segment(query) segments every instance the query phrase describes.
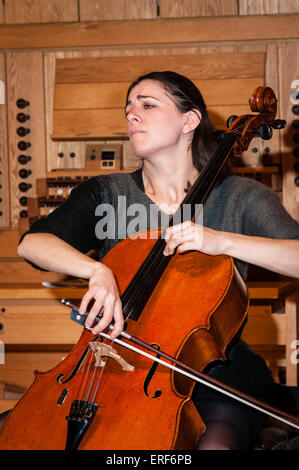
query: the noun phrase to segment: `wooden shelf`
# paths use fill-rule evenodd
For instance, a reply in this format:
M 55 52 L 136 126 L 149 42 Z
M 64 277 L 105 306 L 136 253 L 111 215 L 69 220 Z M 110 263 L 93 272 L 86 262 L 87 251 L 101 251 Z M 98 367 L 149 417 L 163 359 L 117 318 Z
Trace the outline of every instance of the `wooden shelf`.
M 2 49 L 55 48 L 69 47 L 73 48 L 80 47 L 93 47 L 137 45 L 142 46 L 169 44 L 191 44 L 199 42 L 244 41 L 296 39 L 298 27 L 298 15 L 293 13 L 281 15 L 240 16 L 192 18 L 141 20 L 135 20 L 132 28 L 132 21 L 113 21 L 49 24 L 0 25 L 0 38 Z
M 0 299 L 59 299 L 63 298 L 74 299 L 81 299 L 87 290 L 87 287 L 58 287 L 48 288 L 39 283 L 0 283 Z M 252 281 L 246 283 L 250 297 L 256 299 L 277 299 L 282 295 L 287 295 L 294 291 L 296 285 L 296 281 Z
M 10 283 L 2 283 L 0 286 L 0 299 L 59 299 L 63 298 L 72 299 L 81 299 L 85 293 L 87 289 L 85 288 L 71 288 L 73 287 L 49 288 L 45 287 L 41 284 L 31 283 L 20 283 L 16 284 Z
M 279 173 L 280 171 L 280 167 L 278 166 L 259 166 L 251 167 L 247 166 L 249 167 L 237 167 L 233 168 L 233 172 L 238 174 L 253 173 L 251 174 L 260 173 L 265 173 L 270 174 Z
M 248 289 L 249 295 L 251 299 L 277 299 L 283 295 L 287 295 L 293 292 L 296 286 L 296 280 L 292 281 L 252 281 L 246 283 Z
M 107 175 L 113 173 L 127 173 L 132 172 L 137 170 L 139 168 L 137 168 L 118 170 L 113 171 L 113 170 L 96 170 L 75 169 L 71 169 L 67 168 L 63 170 L 62 170 L 47 172 L 46 178 L 70 177 L 92 177 L 100 175 Z

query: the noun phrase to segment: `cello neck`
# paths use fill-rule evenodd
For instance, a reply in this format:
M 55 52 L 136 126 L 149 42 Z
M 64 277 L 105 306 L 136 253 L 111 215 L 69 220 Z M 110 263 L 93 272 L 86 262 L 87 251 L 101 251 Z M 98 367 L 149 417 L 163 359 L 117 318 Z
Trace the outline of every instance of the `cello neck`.
M 162 233 L 126 289 L 121 297 L 124 316 L 137 321 L 141 313 L 163 273 L 171 259 L 171 256 L 164 256 L 165 241 Z M 213 156 L 204 168 L 184 199 L 177 211 L 169 220 L 169 226 L 174 225 L 174 220 L 179 220 L 183 221 L 183 209 L 186 204 L 190 205 L 191 221 L 195 214 L 196 204 L 204 204 L 211 191 L 215 185 L 219 174 L 229 156 L 233 146 L 237 138 L 237 134 L 228 133 L 225 134 Z M 177 217 L 179 210 L 179 217 Z
M 201 172 L 199 176 L 184 199 L 180 207 L 181 211 L 184 204 L 190 204 L 193 206 L 196 204 L 204 204 L 213 188 L 215 185 L 220 172 L 228 158 L 234 144 L 237 139 L 237 134 L 231 133 L 225 133 L 217 149 L 207 164 Z

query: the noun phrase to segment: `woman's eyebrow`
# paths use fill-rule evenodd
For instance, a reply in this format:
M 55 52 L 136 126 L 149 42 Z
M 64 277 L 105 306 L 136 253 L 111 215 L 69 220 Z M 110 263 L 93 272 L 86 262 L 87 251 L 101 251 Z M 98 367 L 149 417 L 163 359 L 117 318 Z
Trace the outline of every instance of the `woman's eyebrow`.
M 153 99 L 157 101 L 161 101 L 157 98 L 149 95 L 138 95 L 137 98 L 137 100 L 148 99 L 148 98 Z M 126 107 L 131 104 L 131 102 L 129 99 L 126 104 Z

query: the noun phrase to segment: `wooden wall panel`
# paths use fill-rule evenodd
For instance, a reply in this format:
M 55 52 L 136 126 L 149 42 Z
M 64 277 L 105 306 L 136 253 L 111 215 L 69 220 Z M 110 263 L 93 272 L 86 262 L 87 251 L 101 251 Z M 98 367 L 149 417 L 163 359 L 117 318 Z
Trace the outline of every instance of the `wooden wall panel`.
M 293 217 L 299 221 L 299 191 L 295 184 L 295 178 L 299 176 L 299 172 L 295 170 L 294 165 L 298 160 L 293 153 L 294 149 L 299 146 L 293 140 L 295 132 L 298 136 L 298 131 L 293 126 L 293 121 L 299 117 L 293 113 L 293 107 L 296 101 L 292 101 L 291 96 L 297 89 L 299 95 L 299 43 L 294 43 L 284 44 L 279 46 L 279 73 L 281 78 L 280 83 L 280 108 L 281 116 L 287 120 L 287 127 L 283 130 L 281 138 L 282 150 L 283 187 L 283 201 L 284 205 Z M 299 105 L 299 99 L 297 99 L 297 105 Z
M 96 110 L 87 109 L 83 110 L 62 110 L 55 112 L 55 120 L 52 139 L 57 140 L 108 139 L 116 139 L 122 137 L 127 137 L 126 126 L 126 122 L 123 111 L 119 109 L 100 109 Z M 226 128 L 225 123 L 228 116 L 235 114 L 239 115 L 246 114 L 251 111 L 247 105 L 235 105 L 231 106 L 213 106 L 207 108 L 210 115 L 211 120 L 216 128 Z
M 3 24 L 4 22 L 4 6 L 3 2 L 1 2 L 0 7 L 0 24 Z
M 9 186 L 9 162 L 8 158 L 7 135 L 7 106 L 6 89 L 7 85 L 6 80 L 6 65 L 4 53 L 0 53 L 0 124 L 0 228 L 9 227 L 10 223 L 10 209 Z
M 129 2 L 126 0 L 108 0 L 79 0 L 80 10 L 80 21 L 92 21 L 115 20 L 122 20 L 149 19 L 156 18 L 157 14 L 157 5 L 156 0 L 130 0 Z
M 247 166 L 260 167 L 264 165 L 279 165 L 281 162 L 280 131 L 273 131 L 273 137 L 269 140 L 263 140 L 259 138 L 253 139 L 253 140 L 248 151 L 244 152 L 241 157 L 241 161 Z M 260 83 L 260 86 L 264 85 L 272 88 L 278 100 L 279 100 L 279 79 L 277 71 L 278 71 L 278 58 L 277 45 L 273 44 L 253 45 L 242 46 L 242 50 L 247 50 L 253 52 L 254 49 L 258 52 L 262 49 L 265 53 L 265 76 L 264 83 Z M 278 175 L 278 181 L 273 188 L 280 195 L 281 186 L 280 177 L 280 171 Z M 278 169 L 273 169 L 275 173 Z M 270 177 L 273 178 L 277 179 L 275 176 Z
M 266 54 L 265 77 L 265 85 L 272 88 L 279 102 L 280 100 L 279 90 L 278 61 L 278 46 L 274 44 L 270 44 L 266 46 Z M 269 141 L 267 141 L 260 139 L 260 145 L 263 150 L 263 158 L 262 163 L 266 163 L 281 164 L 281 145 L 280 147 L 281 131 L 274 131 L 272 139 Z M 280 114 L 280 105 L 277 112 L 277 118 L 283 119 L 283 115 Z M 264 152 L 265 148 L 267 152 Z
M 234 46 L 184 47 L 171 48 L 132 49 L 122 49 L 122 57 L 119 57 L 119 50 L 75 51 L 69 51 L 45 54 L 46 107 L 47 131 L 47 165 L 48 171 L 54 170 L 84 168 L 84 160 L 86 148 L 84 141 L 55 141 L 48 137 L 53 134 L 53 104 L 55 76 L 55 63 L 57 58 L 57 75 L 62 83 L 59 84 L 60 91 L 55 92 L 55 104 L 60 109 L 73 109 L 80 108 L 79 94 L 66 94 L 67 82 L 76 82 L 74 91 L 81 86 L 86 91 L 82 101 L 89 106 L 95 107 L 96 100 L 93 95 L 100 89 L 105 90 L 107 83 L 115 93 L 114 98 L 118 107 L 123 108 L 123 99 L 127 90 L 128 78 L 135 79 L 140 65 L 151 64 L 150 71 L 154 68 L 161 69 L 162 65 L 166 60 L 165 56 L 174 55 L 167 58 L 167 65 L 177 69 L 178 61 L 174 56 L 183 54 L 185 66 L 183 73 L 189 76 L 192 69 L 189 57 L 200 54 L 201 62 L 198 58 L 197 73 L 200 80 L 195 80 L 200 86 L 216 125 L 221 124 L 231 113 L 235 114 L 237 110 L 234 105 L 244 105 L 238 111 L 249 112 L 248 102 L 249 96 L 257 86 L 264 85 L 264 46 L 259 45 L 246 49 Z M 141 164 L 134 154 L 128 141 L 122 139 L 123 151 L 123 168 L 131 169 Z M 122 76 L 124 87 L 121 93 L 116 82 L 108 81 L 115 80 L 115 73 L 110 71 L 112 65 L 119 64 L 117 75 L 118 79 Z M 213 65 L 213 72 L 210 71 L 208 63 L 214 62 L 217 58 L 222 60 L 222 75 L 217 65 Z M 98 83 L 91 84 L 84 83 L 90 81 L 90 70 L 86 73 L 86 61 L 91 67 L 95 79 Z M 235 73 L 244 78 L 229 78 L 221 81 L 223 74 L 234 77 L 233 68 L 235 67 Z M 220 81 L 216 79 L 201 80 L 202 76 L 208 75 L 210 77 L 219 74 Z M 101 83 L 101 73 L 104 69 L 107 82 Z M 65 65 L 66 61 L 70 65 L 66 70 L 60 69 L 59 64 Z M 98 68 L 99 60 L 104 60 L 105 67 Z M 125 132 L 125 121 L 122 128 L 114 131 Z M 206 54 L 214 54 L 211 59 L 206 60 Z M 226 60 L 220 57 L 222 53 L 228 54 Z M 76 153 L 76 158 L 69 158 L 70 153 Z M 212 108 L 218 103 L 221 109 Z M 239 53 L 245 53 L 239 57 L 239 63 L 237 57 Z M 64 103 L 58 101 L 64 97 Z M 124 111 L 120 108 L 120 117 Z M 84 131 L 90 133 L 90 127 Z M 248 61 L 253 65 L 249 68 Z M 63 154 L 62 159 L 57 156 Z M 64 57 L 69 60 L 60 60 Z M 87 119 L 92 119 L 90 114 Z
M 154 55 L 150 59 L 146 56 L 89 58 L 57 59 L 56 64 L 56 86 L 62 86 L 62 89 L 55 92 L 53 132 L 52 136 L 54 140 L 63 139 L 79 139 L 116 138 L 121 135 L 126 136 L 126 123 L 124 118 L 123 109 L 128 82 L 134 80 L 139 75 L 155 70 L 174 70 L 187 76 L 195 81 L 203 80 L 210 93 L 208 93 L 212 120 L 217 127 L 223 127 L 227 117 L 226 113 L 233 114 L 231 105 L 243 105 L 248 103 L 249 96 L 245 96 L 245 89 L 240 86 L 239 95 L 232 99 L 233 91 L 241 81 L 254 80 L 256 87 L 264 78 L 264 52 L 247 52 L 231 53 L 224 53 Z M 64 109 L 65 103 L 61 103 L 61 96 L 68 97 L 69 105 Z M 234 112 L 247 113 L 248 109 L 242 106 Z M 99 92 L 98 99 L 93 100 L 92 90 Z M 78 98 L 81 83 L 83 96 Z M 223 87 L 225 80 L 230 81 Z M 88 88 L 88 83 L 92 85 L 91 89 Z M 237 75 L 239 81 L 234 80 Z
M 45 53 L 44 58 L 45 95 L 45 114 L 46 136 L 47 170 L 49 172 L 53 170 L 76 169 L 84 169 L 85 163 L 86 143 L 82 141 L 53 141 L 51 137 L 53 130 L 53 115 L 54 101 L 55 75 L 55 69 L 56 59 L 58 58 L 78 56 L 81 57 L 85 54 L 98 54 L 98 52 L 80 52 L 76 51 L 72 52 L 63 51 L 59 52 L 53 52 Z
M 299 13 L 299 0 L 239 0 L 239 15 L 255 15 L 274 14 Z
M 10 24 L 23 24 L 59 22 L 71 22 L 78 21 L 78 5 L 77 0 L 6 0 L 5 5 L 5 23 Z
M 93 143 L 97 145 L 98 141 L 85 141 L 81 140 L 61 141 L 53 141 L 51 137 L 53 130 L 54 88 L 55 90 L 55 71 L 56 59 L 69 58 L 95 57 L 100 57 L 107 54 L 114 54 L 119 55 L 119 50 L 114 50 L 104 51 L 66 51 L 45 53 L 44 58 L 45 94 L 46 113 L 45 117 L 46 125 L 47 168 L 48 173 L 53 170 L 59 171 L 67 169 L 72 170 L 84 169 L 85 165 L 86 146 Z M 135 168 L 141 165 L 134 154 L 128 141 L 122 141 L 123 151 L 123 168 Z M 131 51 L 123 51 L 123 54 L 133 53 Z M 110 141 L 103 140 L 101 143 L 106 143 Z
M 97 58 L 83 59 L 77 58 L 65 60 L 61 60 L 57 59 L 56 66 L 56 83 L 86 83 L 131 81 L 136 79 L 140 73 L 146 73 L 156 70 L 174 70 L 195 80 L 206 79 L 232 79 L 236 77 L 240 78 L 257 77 L 263 76 L 264 72 L 264 53 L 249 52 L 237 54 L 233 53 L 224 53 L 188 54 L 187 52 L 183 55 L 177 55 L 174 53 L 170 55 L 152 55 L 149 61 L 148 55 L 133 57 L 124 56 L 112 57 L 106 57 L 99 60 Z
M 160 0 L 160 16 L 163 18 L 196 17 L 213 16 L 217 16 L 238 15 L 238 0 Z
M 55 88 L 54 102 L 56 110 L 66 110 L 87 108 L 105 108 L 109 107 L 120 108 L 124 107 L 127 90 L 131 82 L 122 82 L 114 83 L 111 82 L 107 83 L 75 83 L 71 85 L 64 83 L 56 83 Z M 195 85 L 202 91 L 205 101 L 208 106 L 223 105 L 236 105 L 244 103 L 248 100 L 252 91 L 263 83 L 263 77 L 258 77 L 254 78 L 250 78 L 218 80 L 194 80 Z
M 26 389 L 33 383 L 35 376 L 34 371 L 46 372 L 54 367 L 67 355 L 67 351 L 39 351 L 19 352 L 7 352 L 5 355 L 5 364 L 0 364 L 1 379 L 9 388 L 14 387 Z
M 173 45 L 177 46 L 205 42 L 215 42 L 234 41 L 238 42 L 249 41 L 286 40 L 298 38 L 298 21 L 299 15 L 291 14 L 280 15 L 240 16 L 193 18 L 146 20 L 136 20 L 112 21 L 89 23 L 66 23 L 62 26 L 54 23 L 38 25 L 3 25 L 0 29 L 0 42 L 3 49 L 48 48 L 103 47 L 123 47 L 150 46 Z
M 20 206 L 20 198 L 34 195 L 36 178 L 44 177 L 46 173 L 44 110 L 43 56 L 41 52 L 34 52 L 7 53 L 8 111 L 8 125 L 10 168 L 11 227 L 17 227 L 21 211 L 26 210 L 26 206 Z M 19 112 L 22 112 L 30 117 L 25 123 L 18 122 L 16 117 Z M 27 156 L 31 156 L 31 160 L 24 165 L 19 163 L 18 158 L 21 154 Z M 20 126 L 31 131 L 22 138 L 17 134 L 17 130 Z M 20 190 L 19 183 L 27 183 L 32 185 L 31 189 L 25 192 Z M 22 109 L 17 106 L 17 100 L 22 98 L 30 104 Z M 19 172 L 24 169 L 32 172 L 25 180 L 21 178 Z M 23 151 L 19 147 L 21 141 L 30 143 L 30 147 Z
M 69 307 L 63 306 L 58 299 L 39 300 L 37 303 L 35 299 L 0 299 L 0 320 L 3 327 L 0 332 L 0 338 L 10 350 L 18 346 L 23 346 L 27 348 L 31 345 L 39 346 L 40 349 L 47 349 L 52 345 L 63 345 L 64 348 L 69 348 L 77 342 L 82 332 L 82 326 L 70 320 L 70 311 Z

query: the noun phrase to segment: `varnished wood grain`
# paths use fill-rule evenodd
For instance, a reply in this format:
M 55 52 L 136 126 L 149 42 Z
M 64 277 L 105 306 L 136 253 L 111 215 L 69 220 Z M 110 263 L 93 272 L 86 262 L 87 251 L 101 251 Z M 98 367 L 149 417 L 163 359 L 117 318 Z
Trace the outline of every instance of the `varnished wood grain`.
M 157 20 L 136 20 L 133 25 L 130 21 L 116 21 L 97 23 L 79 23 L 64 24 L 62 28 L 59 24 L 32 25 L 3 25 L 0 29 L 0 39 L 1 47 L 6 49 L 23 48 L 50 48 L 107 46 L 165 44 L 183 44 L 201 42 L 241 41 L 279 39 L 294 39 L 298 37 L 298 13 L 279 16 L 262 16 L 252 17 L 248 16 L 220 17 L 209 17 L 192 19 L 168 20 L 161 19 Z
M 292 121 L 297 118 L 292 111 L 293 103 L 291 101 L 291 93 L 299 89 L 298 83 L 299 71 L 298 59 L 299 53 L 299 47 L 298 43 L 282 44 L 279 47 L 279 74 L 284 79 L 280 81 L 280 116 L 287 121 L 287 126 L 281 133 L 282 157 L 283 181 L 283 204 L 292 216 L 299 221 L 299 206 L 296 197 L 296 186 L 294 182 L 295 178 L 298 174 L 294 169 L 294 165 L 297 160 L 292 153 L 296 146 L 293 137 L 295 130 L 292 126 Z
M 96 21 L 111 20 L 146 19 L 157 18 L 157 6 L 155 0 L 130 0 L 129 2 L 126 0 L 109 0 L 109 2 L 106 0 L 79 0 L 80 16 L 80 21 Z
M 37 371 L 45 372 L 57 365 L 66 355 L 65 351 L 31 351 L 27 352 L 6 352 L 6 360 L 5 364 L 1 364 L 1 380 L 9 386 L 23 387 L 25 389 L 29 387 L 33 382 L 35 377 L 34 372 Z
M 137 78 L 141 73 L 147 73 L 156 70 L 174 70 L 195 80 L 212 79 L 227 79 L 255 77 L 263 76 L 264 63 L 265 57 L 263 53 L 249 52 L 239 53 L 198 54 L 170 55 L 154 55 L 150 56 L 144 55 L 140 55 L 137 57 L 120 56 L 116 57 L 89 58 L 57 59 L 56 64 L 56 83 L 90 83 L 91 76 L 93 83 L 100 82 L 130 82 Z
M 171 18 L 194 17 L 214 16 L 237 15 L 238 13 L 238 0 L 182 0 L 178 1 L 168 0 L 160 0 L 160 14 L 161 18 Z
M 74 299 L 81 299 L 86 291 L 88 289 L 80 288 L 54 288 L 50 289 L 43 286 L 39 283 L 25 283 L 17 285 L 13 283 L 0 283 L 0 299 L 59 299 L 63 298 Z
M 126 95 L 130 82 L 108 83 L 94 83 L 90 83 L 56 84 L 55 88 L 54 107 L 56 110 L 63 109 L 83 109 L 106 108 L 119 108 L 124 107 L 125 103 Z M 264 78 L 262 76 L 258 78 L 207 80 L 194 80 L 195 85 L 200 89 L 205 101 L 208 106 L 219 105 L 238 105 L 248 102 L 250 93 L 254 91 L 258 86 L 262 86 L 264 82 Z M 262 74 L 262 66 L 259 74 Z
M 126 136 L 126 123 L 123 111 L 126 93 L 129 84 L 128 79 L 134 80 L 138 76 L 153 70 L 174 70 L 191 78 L 196 84 L 210 89 L 208 107 L 213 124 L 219 128 L 225 128 L 227 118 L 233 114 L 243 114 L 249 112 L 248 101 L 258 83 L 263 85 L 264 62 L 265 58 L 263 52 L 240 52 L 236 53 L 187 54 L 183 56 L 175 55 L 162 55 L 122 57 L 82 58 L 56 59 L 56 83 L 52 138 L 56 140 L 61 139 L 79 139 L 114 138 Z M 248 86 L 253 86 L 253 80 L 255 85 L 254 89 L 248 90 Z M 240 90 L 232 99 L 235 89 Z
M 298 386 L 299 380 L 298 353 L 299 324 L 299 296 L 298 291 L 286 298 L 285 313 L 287 317 L 286 326 L 286 334 L 287 338 L 286 349 L 286 359 L 287 363 L 286 374 L 286 380 L 288 385 Z
M 5 2 L 5 23 L 8 24 L 43 23 L 58 22 L 79 21 L 77 0 L 9 0 Z
M 44 176 L 46 167 L 45 154 L 45 135 L 44 120 L 41 118 L 44 114 L 44 93 L 43 70 L 43 59 L 41 51 L 33 51 L 31 52 L 11 52 L 7 54 L 8 98 L 8 126 L 9 140 L 10 174 L 11 227 L 17 227 L 19 222 L 19 216 L 21 208 L 19 201 L 20 197 L 24 195 L 19 188 L 19 183 L 22 181 L 18 173 L 22 167 L 18 161 L 19 154 L 23 153 L 18 147 L 19 141 L 23 140 L 32 144 L 24 153 L 32 157 L 30 162 L 25 166 L 33 173 L 25 180 L 33 186 L 25 195 L 30 196 L 34 195 L 34 187 L 36 178 Z M 29 105 L 24 109 L 26 114 L 30 114 L 30 118 L 23 126 L 31 130 L 23 139 L 19 137 L 16 131 L 18 124 L 16 116 L 21 109 L 17 107 L 16 102 L 20 97 L 28 101 Z
M 239 4 L 239 15 L 259 15 L 270 14 L 272 15 L 277 14 L 298 13 L 299 9 L 299 4 L 298 0 L 238 0 Z
M 4 342 L 7 348 L 11 350 L 22 347 L 27 350 L 31 348 L 36 349 L 38 344 L 39 349 L 43 348 L 48 349 L 48 345 L 55 345 L 56 349 L 62 345 L 69 345 L 69 348 L 79 340 L 83 327 L 69 319 L 71 309 L 62 305 L 58 300 L 48 300 L 24 299 L 4 300 L 0 299 L 0 320 L 2 327 L 0 334 L 0 340 Z
M 241 338 L 249 344 L 270 345 L 286 345 L 286 329 L 285 314 L 273 314 L 269 310 L 269 306 L 265 305 L 264 306 L 254 307 L 250 307 L 248 313 L 248 319 Z
M 84 110 L 60 110 L 54 111 L 54 122 L 52 139 L 76 139 L 80 140 L 84 139 L 111 138 L 119 138 L 123 137 L 127 138 L 126 121 L 123 109 L 88 109 Z M 235 106 L 212 106 L 207 108 L 214 126 L 220 128 L 226 128 L 226 119 L 233 114 L 241 115 L 249 112 L 248 106 L 244 105 L 237 105 Z
M 7 85 L 5 55 L 4 53 L 0 53 L 0 70 L 1 90 L 0 117 L 0 164 L 1 168 L 0 181 L 1 186 L 0 191 L 0 209 L 1 213 L 0 220 L 0 228 L 10 227 L 10 212 L 9 210 L 10 206 L 9 183 L 9 164 L 8 149 L 7 126 L 7 112 L 6 91 Z M 0 12 L 1 10 L 2 5 L 0 5 Z

